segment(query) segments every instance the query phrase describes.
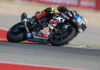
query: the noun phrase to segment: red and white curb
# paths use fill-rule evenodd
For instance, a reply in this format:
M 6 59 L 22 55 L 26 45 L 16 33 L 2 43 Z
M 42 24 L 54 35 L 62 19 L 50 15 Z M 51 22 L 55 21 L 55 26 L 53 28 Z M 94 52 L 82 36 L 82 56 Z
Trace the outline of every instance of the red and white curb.
M 8 29 L 2 28 L 0 26 L 0 40 L 2 40 L 6 39 L 6 36 Z
M 77 70 L 75 69 L 70 69 L 64 68 L 50 67 L 46 66 L 48 67 L 44 66 L 32 65 L 20 64 L 10 63 L 6 63 L 0 62 L 0 69 L 3 70 Z

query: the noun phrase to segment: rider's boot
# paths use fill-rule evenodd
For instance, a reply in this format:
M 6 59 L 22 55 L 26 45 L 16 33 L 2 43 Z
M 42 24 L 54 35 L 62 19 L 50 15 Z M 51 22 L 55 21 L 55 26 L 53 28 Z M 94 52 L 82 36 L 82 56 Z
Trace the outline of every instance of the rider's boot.
M 34 38 L 33 37 L 33 33 L 29 32 L 28 33 L 27 32 L 25 36 L 27 40 L 30 39 Z

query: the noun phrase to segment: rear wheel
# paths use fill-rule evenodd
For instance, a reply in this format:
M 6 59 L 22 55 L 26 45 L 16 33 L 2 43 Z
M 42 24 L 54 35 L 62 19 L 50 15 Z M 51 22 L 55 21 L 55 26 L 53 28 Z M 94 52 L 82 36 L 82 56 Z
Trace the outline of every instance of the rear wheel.
M 24 38 L 25 29 L 24 24 L 25 23 L 19 22 L 21 23 L 16 24 L 8 31 L 7 36 L 7 40 L 10 42 L 18 42 L 26 40 Z
M 63 33 L 59 31 L 57 33 L 55 32 L 52 33 L 49 40 L 52 45 L 55 46 L 59 46 L 64 44 L 68 42 L 74 38 L 77 34 L 77 32 L 75 28 L 73 27 L 68 27 L 66 31 Z

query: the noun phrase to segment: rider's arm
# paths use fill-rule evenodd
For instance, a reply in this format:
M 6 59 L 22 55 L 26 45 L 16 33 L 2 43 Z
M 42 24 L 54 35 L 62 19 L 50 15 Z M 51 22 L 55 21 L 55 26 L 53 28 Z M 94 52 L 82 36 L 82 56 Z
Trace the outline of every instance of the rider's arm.
M 73 23 L 77 23 L 76 20 L 76 16 L 75 18 L 76 13 L 72 11 L 69 11 L 67 15 L 70 19 L 69 18 L 69 22 Z
M 69 11 L 68 13 L 67 11 L 67 15 L 69 18 L 69 20 L 71 20 L 75 19 L 75 15 L 74 15 L 73 11 Z

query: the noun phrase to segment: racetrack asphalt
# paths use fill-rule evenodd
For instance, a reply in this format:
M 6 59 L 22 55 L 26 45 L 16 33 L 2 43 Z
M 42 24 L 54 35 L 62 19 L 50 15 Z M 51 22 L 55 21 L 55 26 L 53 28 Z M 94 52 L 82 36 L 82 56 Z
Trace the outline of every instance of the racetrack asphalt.
M 68 47 L 56 47 L 46 44 L 45 45 L 41 44 L 28 44 L 14 43 L 4 42 L 0 42 L 0 61 L 17 63 L 31 64 L 36 65 L 51 66 L 57 67 L 72 68 L 78 68 L 82 70 L 99 70 L 100 68 L 100 50 L 94 49 L 96 50 L 90 49 L 83 49 L 79 48 L 79 49 Z
M 7 62 L 22 63 L 27 64 L 39 65 L 50 66 L 58 67 L 71 68 L 79 68 L 83 70 L 99 70 L 100 68 L 100 50 L 98 49 L 87 49 L 75 48 L 60 46 L 62 47 L 56 47 L 46 44 L 45 45 L 41 44 L 28 44 L 14 43 L 4 42 L 0 42 L 0 61 L 2 62 L 4 62 L 2 61 Z M 98 32 L 98 31 L 93 29 L 93 28 L 98 29 L 100 28 L 97 27 L 89 26 L 89 28 L 92 28 L 88 30 L 88 33 L 87 31 L 81 34 L 80 35 L 76 41 L 76 38 L 74 42 L 71 43 L 85 43 L 92 44 L 91 39 L 92 37 L 90 36 L 92 33 L 92 35 L 94 39 L 92 39 L 96 41 L 95 42 L 93 41 L 94 44 L 99 44 L 98 42 L 100 42 L 98 38 L 97 38 L 99 33 Z M 18 16 L 2 15 L 0 15 L 0 27 L 9 28 L 13 25 L 20 20 Z M 81 41 L 82 39 L 86 41 L 85 42 Z M 93 33 L 98 33 L 96 34 L 96 35 Z M 87 38 L 91 37 L 90 39 Z M 94 30 L 91 30 L 92 29 Z M 96 42 L 97 40 L 97 43 Z

